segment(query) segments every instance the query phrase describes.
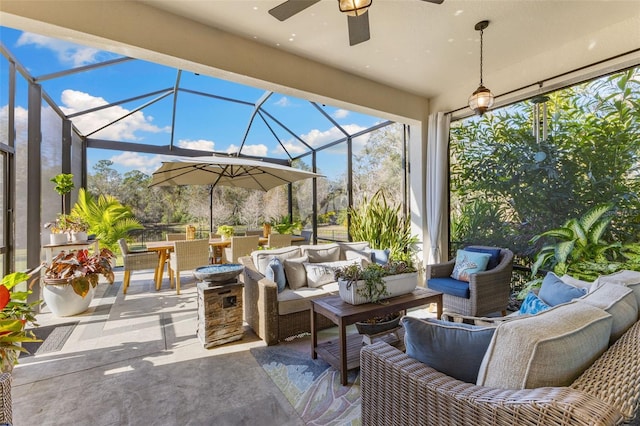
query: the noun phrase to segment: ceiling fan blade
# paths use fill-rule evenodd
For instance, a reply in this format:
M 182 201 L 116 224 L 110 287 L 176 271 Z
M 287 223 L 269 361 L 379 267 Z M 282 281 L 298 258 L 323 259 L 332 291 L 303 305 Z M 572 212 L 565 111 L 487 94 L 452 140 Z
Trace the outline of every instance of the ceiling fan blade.
M 321 0 L 288 0 L 269 10 L 268 13 L 276 18 L 281 21 L 283 21 L 300 12 L 316 3 Z
M 357 44 L 361 43 L 370 39 L 370 29 L 369 25 L 368 12 L 365 13 L 359 16 L 347 16 L 348 20 L 349 38 L 350 46 L 353 46 Z
M 436 4 L 442 4 L 444 0 L 421 0 L 424 1 Z

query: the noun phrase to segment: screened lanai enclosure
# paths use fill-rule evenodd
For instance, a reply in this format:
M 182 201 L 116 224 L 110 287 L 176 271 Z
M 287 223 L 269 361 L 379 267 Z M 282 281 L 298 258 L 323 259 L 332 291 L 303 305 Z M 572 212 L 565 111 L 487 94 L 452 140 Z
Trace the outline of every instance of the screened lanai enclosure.
M 77 200 L 77 189 L 83 187 L 95 195 L 112 195 L 132 210 L 145 229 L 134 237 L 154 239 L 162 226 L 194 224 L 202 233 L 209 230 L 210 222 L 258 229 L 263 222 L 289 217 L 322 241 L 349 239 L 349 210 L 381 189 L 411 218 L 423 260 L 449 257 L 457 248 L 470 243 L 512 248 L 522 268 L 529 268 L 544 241 L 533 237 L 579 217 L 595 205 L 612 205 L 606 239 L 623 245 L 640 239 L 640 52 L 637 42 L 615 38 L 617 47 L 562 71 L 536 75 L 538 67 L 520 67 L 513 80 L 499 73 L 529 58 L 514 57 L 511 64 L 500 51 L 489 55 L 491 62 L 501 60 L 505 69 L 490 69 L 485 75 L 497 90 L 496 105 L 482 116 L 474 116 L 465 104 L 468 96 L 457 93 L 463 85 L 455 79 L 436 93 L 421 93 L 420 99 L 376 93 L 367 108 L 346 109 L 343 104 L 319 101 L 331 96 L 301 96 L 302 90 L 286 90 L 277 84 L 245 85 L 182 68 L 173 67 L 1 26 L 0 88 L 3 203 L 1 263 L 4 272 L 35 267 L 42 259 L 41 246 L 49 237 L 43 225 Z M 147 188 L 151 173 L 172 156 L 199 156 L 213 153 L 258 159 L 312 171 L 324 176 L 279 187 L 266 193 L 219 187 L 196 186 Z M 60 173 L 72 173 L 76 189 L 62 204 L 49 179 Z M 411 107 L 390 106 L 377 117 L 373 106 L 397 100 Z M 444 71 L 453 74 L 472 67 L 457 63 Z M 429 151 L 438 137 L 443 143 L 437 158 Z M 428 176 L 437 169 L 444 173 L 435 187 Z M 396 69 L 395 87 L 403 84 L 404 73 Z M 315 79 L 326 85 L 340 87 L 336 80 Z M 442 123 L 428 120 L 441 110 Z M 595 44 L 581 54 L 588 55 L 602 45 Z M 559 8 L 548 15 L 561 20 Z M 472 50 L 460 49 L 467 59 Z M 616 13 L 626 16 L 621 4 Z M 432 52 L 426 48 L 415 57 Z M 554 61 L 537 61 L 547 66 Z
M 41 262 L 41 246 L 48 243 L 49 231 L 42 226 L 55 220 L 59 212 L 71 210 L 81 186 L 94 196 L 111 195 L 130 208 L 144 228 L 131 233 L 134 241 L 162 239 L 161 231 L 195 225 L 200 236 L 209 232 L 210 225 L 230 225 L 257 230 L 262 223 L 290 219 L 322 240 L 348 240 L 347 208 L 384 188 L 391 202 L 406 205 L 406 136 L 410 128 L 393 122 L 310 101 L 104 52 L 90 52 L 91 59 L 69 66 L 42 46 L 64 42 L 57 40 L 44 41 L 36 35 L 2 27 L 2 100 L 3 179 L 14 191 L 6 191 L 3 201 L 11 214 L 3 219 L 3 271 L 22 270 Z M 320 178 L 304 180 L 265 192 L 207 185 L 149 188 L 151 173 L 164 162 L 177 157 L 203 156 L 212 154 L 254 159 L 296 167 L 321 174 Z M 61 200 L 50 179 L 60 173 L 72 173 L 76 190 Z M 68 53 L 79 55 L 90 48 L 66 43 Z

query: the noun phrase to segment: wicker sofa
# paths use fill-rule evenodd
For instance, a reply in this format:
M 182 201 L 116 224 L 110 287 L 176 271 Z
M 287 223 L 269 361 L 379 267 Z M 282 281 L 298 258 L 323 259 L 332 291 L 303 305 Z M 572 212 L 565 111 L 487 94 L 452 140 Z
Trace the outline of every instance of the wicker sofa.
M 504 321 L 497 327 L 483 360 L 476 383 L 466 383 L 438 371 L 383 342 L 364 347 L 361 353 L 362 420 L 364 425 L 593 425 L 640 424 L 638 409 L 640 402 L 640 324 L 637 307 L 640 301 L 640 280 L 633 286 L 620 290 L 626 284 L 600 289 L 600 293 L 617 292 L 616 303 L 602 302 L 596 291 L 537 315 Z M 545 344 L 556 345 L 556 351 L 535 369 L 533 357 L 523 361 L 525 371 L 543 377 L 549 369 L 551 380 L 556 380 L 554 369 L 563 370 L 565 363 L 554 358 L 564 356 L 574 359 L 582 357 L 577 348 L 592 347 L 597 344 L 593 333 L 584 331 L 588 328 L 575 320 L 575 315 L 582 315 L 588 321 L 601 327 L 608 320 L 611 324 L 608 332 L 600 327 L 600 349 L 593 352 L 581 368 L 566 375 L 564 384 L 541 386 L 488 386 L 486 367 L 495 362 L 495 370 L 507 370 L 499 373 L 509 376 L 512 363 L 517 363 L 524 353 L 536 353 L 543 345 L 526 348 L 533 335 L 543 336 L 550 329 L 558 328 L 558 337 L 552 335 Z M 500 329 L 512 327 L 511 339 L 501 350 L 496 361 L 487 361 L 487 357 L 495 357 L 497 350 L 495 344 Z M 567 328 L 589 336 L 579 345 L 563 344 L 559 339 L 575 331 L 565 332 Z M 527 320 L 539 331 L 521 332 Z M 544 315 L 550 315 L 542 328 L 540 324 Z M 521 346 L 525 346 L 518 355 L 511 355 Z
M 293 285 L 291 275 L 287 269 L 287 285 L 285 291 L 279 292 L 276 282 L 266 277 L 264 272 L 265 262 L 274 257 L 278 258 L 289 268 L 288 262 L 299 262 L 302 258 L 306 264 L 326 265 L 330 268 L 343 262 L 367 256 L 365 252 L 370 246 L 365 242 L 291 246 L 272 250 L 257 250 L 249 256 L 240 257 L 239 262 L 246 267 L 240 277 L 244 284 L 245 320 L 255 333 L 269 345 L 274 345 L 286 338 L 310 331 L 310 300 L 316 298 L 338 293 L 338 285 L 333 281 L 317 287 L 308 286 L 306 282 Z M 326 328 L 334 325 L 327 318 L 319 317 L 318 328 Z M 304 280 L 304 268 L 302 271 Z

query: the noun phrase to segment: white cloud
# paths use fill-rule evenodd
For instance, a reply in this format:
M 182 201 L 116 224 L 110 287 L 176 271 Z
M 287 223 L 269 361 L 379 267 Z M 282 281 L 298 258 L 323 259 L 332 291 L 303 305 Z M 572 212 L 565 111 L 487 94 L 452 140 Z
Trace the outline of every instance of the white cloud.
M 282 107 L 287 107 L 292 105 L 289 99 L 288 98 L 283 96 L 278 101 L 274 102 L 274 105 Z
M 98 49 L 82 46 L 76 44 L 31 33 L 23 32 L 16 42 L 17 46 L 33 45 L 38 48 L 48 49 L 56 53 L 59 61 L 64 64 L 69 64 L 76 67 L 93 63 L 98 62 L 97 56 L 102 52 Z
M 214 151 L 215 142 L 207 140 L 199 139 L 201 140 L 179 140 L 177 145 L 182 148 L 198 150 L 207 151 Z
M 263 157 L 267 155 L 268 149 L 266 145 L 262 144 L 257 144 L 255 145 L 244 145 L 242 149 L 242 154 Z M 228 153 L 237 153 L 239 148 L 237 145 L 231 144 L 226 151 Z
M 168 161 L 174 157 L 163 155 L 147 155 L 134 152 L 123 152 L 108 159 L 115 164 L 125 168 L 138 170 L 146 174 L 150 175 L 161 166 L 162 161 Z
M 309 133 L 301 135 L 300 138 L 312 147 L 316 148 L 343 138 L 346 136 L 336 127 L 333 127 L 324 131 L 317 129 L 312 129 Z M 297 140 L 290 139 L 282 143 L 290 154 L 301 154 L 307 152 L 309 149 Z M 341 126 L 350 134 L 356 134 L 366 128 L 355 124 Z M 353 140 L 355 150 L 367 143 L 368 139 L 368 134 Z M 279 145 L 273 152 L 277 154 L 284 153 L 283 147 Z M 344 148 L 336 148 L 341 150 Z
M 144 115 L 143 111 L 138 111 L 133 114 L 115 123 L 96 133 L 93 137 L 115 140 L 133 141 L 141 139 L 135 132 L 170 133 L 170 126 L 160 127 L 152 124 L 153 117 Z M 87 134 L 124 116 L 131 111 L 117 105 L 73 118 L 73 123 L 83 134 Z M 60 108 L 67 115 L 108 104 L 106 100 L 100 97 L 96 97 L 84 92 L 67 89 L 62 92 L 61 99 L 62 104 Z
M 332 115 L 333 118 L 339 119 L 346 118 L 350 113 L 350 111 L 343 109 L 337 109 Z

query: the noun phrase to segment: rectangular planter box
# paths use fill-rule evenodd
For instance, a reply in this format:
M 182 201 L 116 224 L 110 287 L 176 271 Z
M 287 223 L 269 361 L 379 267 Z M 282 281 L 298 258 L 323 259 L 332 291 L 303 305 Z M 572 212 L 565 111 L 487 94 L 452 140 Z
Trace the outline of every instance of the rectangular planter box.
M 384 277 L 389 295 L 381 298 L 384 299 L 410 293 L 417 287 L 418 272 L 401 274 Z M 338 281 L 340 297 L 346 302 L 355 305 L 368 303 L 368 300 L 357 292 L 357 288 L 364 287 L 364 281 L 359 281 L 354 285 L 347 289 L 347 281 L 342 280 Z

